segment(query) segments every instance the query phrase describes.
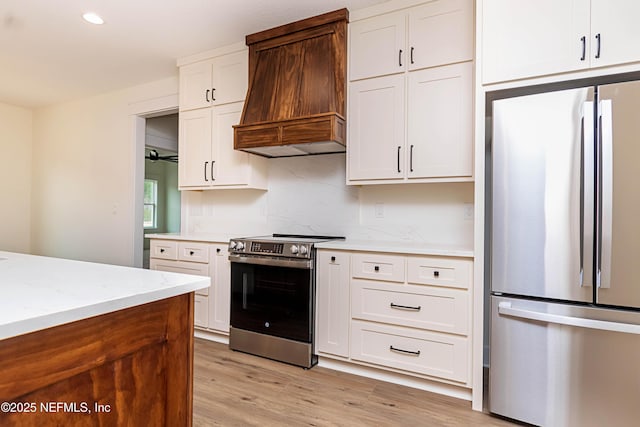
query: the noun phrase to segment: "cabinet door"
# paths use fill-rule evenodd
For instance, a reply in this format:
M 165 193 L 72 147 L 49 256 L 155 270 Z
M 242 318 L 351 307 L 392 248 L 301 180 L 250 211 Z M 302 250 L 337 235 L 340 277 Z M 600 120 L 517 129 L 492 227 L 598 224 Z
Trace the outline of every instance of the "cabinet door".
M 406 50 L 406 12 L 397 12 L 354 22 L 349 25 L 350 38 L 349 57 L 350 80 L 354 80 L 403 72 L 405 70 L 408 56 Z
M 181 111 L 188 110 L 210 106 L 211 102 L 212 76 L 212 61 L 204 61 L 180 67 L 179 76 L 179 103 Z
M 215 58 L 213 65 L 212 86 L 212 101 L 213 105 L 220 105 L 235 102 L 240 102 L 245 100 L 248 82 L 248 51 L 243 51 Z
M 408 178 L 468 177 L 472 175 L 472 62 L 457 64 L 418 71 L 409 73 L 408 82 L 408 165 Z
M 563 1 L 549 0 L 484 0 L 482 4 L 482 40 L 483 72 L 482 79 L 485 84 L 527 77 L 544 75 L 581 69 L 588 67 L 591 38 L 589 34 L 589 20 L 590 0 L 567 0 Z
M 631 62 L 640 60 L 640 28 L 637 23 L 640 16 L 640 3 L 636 0 L 591 0 L 591 66 L 604 66 Z M 598 47 L 598 37 L 600 45 Z
M 208 296 L 195 295 L 194 300 L 194 325 L 203 328 L 207 328 L 208 324 L 208 319 L 209 315 L 208 310 Z
M 349 115 L 349 147 L 348 154 L 349 180 L 402 179 L 404 175 L 405 116 L 404 95 L 405 78 L 403 74 L 353 82 L 350 86 L 349 93 L 350 98 Z
M 350 257 L 349 253 L 318 251 L 318 264 L 316 289 L 317 297 L 317 338 L 316 347 L 319 352 L 345 357 L 349 356 L 350 295 L 349 280 L 349 265 Z
M 473 0 L 438 0 L 413 9 L 409 12 L 409 56 L 408 69 L 412 70 L 472 60 L 473 56 Z
M 212 294 L 209 300 L 209 328 L 219 331 L 229 333 L 230 315 L 230 264 L 228 260 L 228 251 L 226 245 L 213 245 L 210 252 L 211 256 L 210 264 L 212 265 Z
M 199 109 L 179 113 L 179 162 L 178 166 L 179 170 L 179 188 L 192 187 L 199 187 L 211 185 L 212 180 L 211 157 L 211 139 L 212 135 L 211 118 L 211 109 Z
M 243 102 L 222 106 L 214 107 L 212 113 L 213 129 L 212 156 L 214 175 L 214 185 L 218 186 L 247 184 L 249 179 L 249 154 L 245 152 L 234 150 L 234 138 L 233 125 L 239 124 L 242 112 Z

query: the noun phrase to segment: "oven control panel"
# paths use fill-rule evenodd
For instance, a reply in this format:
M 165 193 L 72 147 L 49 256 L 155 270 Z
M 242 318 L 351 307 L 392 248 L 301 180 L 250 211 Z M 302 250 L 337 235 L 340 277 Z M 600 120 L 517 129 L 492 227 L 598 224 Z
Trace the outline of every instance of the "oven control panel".
M 274 254 L 278 254 L 283 255 L 284 243 L 264 242 L 252 242 L 250 252 L 255 253 Z
M 249 240 L 231 239 L 229 245 L 230 252 L 237 254 L 264 256 L 273 256 L 295 258 L 311 258 L 312 245 L 308 243 L 292 242 L 275 242 L 259 240 Z

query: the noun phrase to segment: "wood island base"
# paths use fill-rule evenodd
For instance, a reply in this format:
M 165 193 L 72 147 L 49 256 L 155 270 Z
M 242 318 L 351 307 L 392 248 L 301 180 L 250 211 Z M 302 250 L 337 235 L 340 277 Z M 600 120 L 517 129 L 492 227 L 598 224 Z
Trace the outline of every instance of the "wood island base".
M 193 292 L 7 339 L 0 341 L 0 426 L 190 426 L 192 422 L 193 358 Z

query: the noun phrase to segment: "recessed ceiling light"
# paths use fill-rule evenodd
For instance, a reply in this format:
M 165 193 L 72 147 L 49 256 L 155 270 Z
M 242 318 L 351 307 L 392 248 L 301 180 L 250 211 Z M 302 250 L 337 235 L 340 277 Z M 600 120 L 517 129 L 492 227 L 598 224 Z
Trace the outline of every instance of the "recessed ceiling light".
M 82 15 L 83 19 L 88 22 L 94 24 L 99 25 L 103 25 L 104 21 L 100 16 L 95 13 L 91 12 L 89 12 Z

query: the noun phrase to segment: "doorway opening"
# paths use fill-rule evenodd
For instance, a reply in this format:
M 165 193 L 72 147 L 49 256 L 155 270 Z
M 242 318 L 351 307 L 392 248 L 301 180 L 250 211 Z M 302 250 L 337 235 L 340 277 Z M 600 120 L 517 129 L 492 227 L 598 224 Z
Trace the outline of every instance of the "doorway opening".
M 181 195 L 178 189 L 178 113 L 172 113 L 165 115 L 147 118 L 145 124 L 145 156 L 144 173 L 143 220 L 144 234 L 167 233 L 180 233 L 181 215 Z M 142 264 L 143 268 L 149 268 L 150 240 L 143 237 L 143 257 Z

